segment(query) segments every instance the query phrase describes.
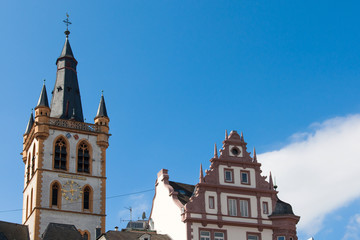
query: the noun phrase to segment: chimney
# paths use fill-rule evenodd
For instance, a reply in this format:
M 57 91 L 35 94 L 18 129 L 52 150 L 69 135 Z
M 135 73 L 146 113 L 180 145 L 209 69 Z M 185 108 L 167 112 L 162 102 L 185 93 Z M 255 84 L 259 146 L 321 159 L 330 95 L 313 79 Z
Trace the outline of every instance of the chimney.
M 118 226 L 116 226 L 115 229 L 115 231 L 118 231 Z

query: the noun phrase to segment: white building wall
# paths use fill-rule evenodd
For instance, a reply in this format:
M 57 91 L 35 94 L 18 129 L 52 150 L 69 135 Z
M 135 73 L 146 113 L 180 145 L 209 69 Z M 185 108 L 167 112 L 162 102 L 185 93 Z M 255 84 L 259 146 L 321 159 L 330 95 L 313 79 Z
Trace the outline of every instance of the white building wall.
M 220 194 L 221 202 L 221 213 L 224 215 L 228 215 L 228 199 L 229 197 L 240 198 L 249 199 L 250 205 L 250 217 L 253 218 L 257 218 L 258 213 L 257 210 L 257 200 L 255 196 L 244 195 L 242 194 L 223 193 L 222 193 Z M 237 217 L 229 217 L 231 218 L 240 219 Z M 247 218 L 243 218 L 245 222 L 246 219 Z M 239 209 L 236 210 L 239 211 Z
M 102 196 L 100 191 L 102 178 L 101 178 L 101 150 L 96 143 L 98 136 L 77 133 L 69 131 L 62 131 L 50 129 L 49 136 L 44 142 L 44 154 L 43 169 L 46 169 L 42 173 L 42 189 L 40 206 L 44 208 L 49 208 L 49 210 L 41 210 L 40 217 L 40 234 L 42 234 L 50 222 L 69 224 L 74 224 L 80 230 L 88 230 L 91 236 L 91 240 L 95 240 L 95 228 L 101 226 L 101 216 L 89 215 L 90 211 L 82 209 L 83 203 L 82 194 L 78 191 L 79 198 L 74 201 L 66 200 L 61 191 L 59 194 L 61 199 L 59 211 L 55 210 L 59 208 L 50 206 L 51 188 L 51 184 L 55 181 L 59 182 L 62 190 L 64 185 L 69 181 L 73 181 L 79 185 L 83 189 L 85 185 L 90 185 L 92 189 L 92 209 L 91 213 L 101 214 L 101 202 Z M 53 169 L 53 157 L 54 145 L 59 136 L 63 136 L 67 140 L 68 148 L 68 167 L 67 171 L 57 169 Z M 91 167 L 91 174 L 77 172 L 77 153 L 78 143 L 85 139 L 91 146 L 91 157 L 90 161 Z M 65 137 L 67 133 L 71 134 L 70 138 Z M 78 141 L 74 137 L 75 134 L 79 136 Z
M 251 168 L 236 167 L 234 166 L 229 167 L 226 165 L 219 165 L 219 183 L 222 185 L 236 186 L 250 188 L 256 188 L 256 185 L 255 170 Z M 224 169 L 233 169 L 234 173 L 233 179 L 234 177 L 234 183 L 229 183 L 224 181 Z M 241 170 L 250 172 L 249 180 L 250 178 L 250 184 L 243 184 L 241 183 L 241 179 L 240 172 L 243 171 Z
M 221 228 L 214 224 L 208 224 L 206 227 L 202 226 L 202 224 L 198 223 L 194 223 L 193 222 L 192 227 L 193 240 L 200 240 L 199 237 L 199 229 L 209 230 L 213 229 L 215 230 L 226 231 L 227 239 L 228 240 L 246 240 L 247 238 L 247 233 L 256 233 L 261 235 L 261 240 L 272 240 L 272 230 L 266 229 L 265 229 L 261 232 L 256 228 L 241 227 L 233 226 L 224 226 Z
M 55 211 L 53 212 L 48 211 L 50 210 L 41 210 L 40 213 L 41 217 L 40 224 L 40 234 L 42 234 L 43 233 L 50 222 L 58 223 L 75 225 L 75 227 L 79 230 L 83 230 L 88 229 L 90 233 L 90 236 L 91 240 L 95 240 L 96 234 L 95 235 L 96 227 L 100 227 L 101 225 L 100 217 L 96 216 L 80 214 Z
M 67 140 L 69 144 L 69 150 L 68 154 L 69 166 L 68 172 L 73 173 L 77 173 L 77 145 L 80 141 L 85 140 L 91 145 L 92 153 L 91 165 L 92 171 L 92 176 L 101 176 L 101 150 L 96 143 L 98 136 L 81 134 L 69 131 L 65 131 L 53 130 L 50 129 L 50 133 L 48 138 L 44 142 L 44 163 L 43 168 L 53 170 L 53 152 L 54 142 L 59 136 L 63 136 Z M 70 133 L 72 135 L 70 138 L 66 138 L 66 133 Z M 79 137 L 78 141 L 73 137 L 76 133 Z
M 153 207 L 151 215 L 152 220 L 154 225 L 153 228 L 160 234 L 166 234 L 170 236 L 174 240 L 186 240 L 186 225 L 181 220 L 181 208 L 178 207 L 171 196 L 169 196 L 169 189 L 165 185 L 163 181 L 159 181 L 163 177 L 159 177 L 158 181 L 158 185 L 156 187 L 156 195 L 153 201 Z
M 213 191 L 205 191 L 205 209 L 206 213 L 213 214 L 217 214 L 218 208 L 218 203 L 217 205 L 218 200 L 217 197 L 217 193 Z M 210 195 L 212 197 L 214 197 L 214 209 L 210 209 L 209 206 L 209 199 Z

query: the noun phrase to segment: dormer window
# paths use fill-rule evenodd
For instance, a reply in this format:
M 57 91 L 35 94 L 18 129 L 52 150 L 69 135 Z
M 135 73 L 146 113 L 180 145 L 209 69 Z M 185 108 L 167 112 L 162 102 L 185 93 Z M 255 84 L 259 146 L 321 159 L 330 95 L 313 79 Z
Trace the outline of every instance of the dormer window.
M 233 169 L 225 169 L 224 172 L 224 181 L 227 183 L 232 183 L 234 182 L 233 175 Z

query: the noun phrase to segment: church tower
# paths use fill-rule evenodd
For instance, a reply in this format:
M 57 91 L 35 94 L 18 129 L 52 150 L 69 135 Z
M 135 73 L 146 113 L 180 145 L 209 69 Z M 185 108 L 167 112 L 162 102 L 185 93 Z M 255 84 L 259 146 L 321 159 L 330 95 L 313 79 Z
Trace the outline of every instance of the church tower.
M 35 117 L 31 114 L 23 139 L 23 147 L 22 158 L 25 165 L 22 223 L 29 226 L 30 240 L 39 240 L 49 223 L 72 224 L 79 230 L 85 239 L 96 240 L 96 231 L 105 232 L 106 160 L 106 151 L 108 147 L 109 129 L 109 120 L 103 94 L 101 97 L 99 106 L 93 124 L 84 122 L 81 100 L 76 68 L 77 62 L 70 46 L 68 28 L 65 32 L 66 37 L 62 52 L 56 62 L 57 68 L 56 82 L 52 94 L 51 105 L 49 105 L 45 82 L 42 88 L 38 102 L 35 108 Z M 64 23 L 69 24 L 68 19 Z

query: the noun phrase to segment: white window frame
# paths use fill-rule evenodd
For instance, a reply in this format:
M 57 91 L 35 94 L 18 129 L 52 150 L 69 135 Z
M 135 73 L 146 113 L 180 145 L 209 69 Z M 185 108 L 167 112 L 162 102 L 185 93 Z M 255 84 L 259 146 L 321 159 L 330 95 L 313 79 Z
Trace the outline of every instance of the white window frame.
M 222 232 L 214 232 L 214 240 L 224 240 L 225 238 L 225 234 Z M 221 234 L 221 236 L 216 236 L 218 233 L 218 235 Z
M 228 215 L 231 216 L 237 216 L 237 199 L 232 198 L 228 198 Z
M 200 240 L 211 240 L 211 235 L 210 231 L 206 231 L 202 230 L 200 232 Z M 203 233 L 208 233 L 206 234 Z
M 250 213 L 249 212 L 249 207 L 250 203 L 249 203 L 250 201 L 246 199 L 241 199 L 239 200 L 240 204 L 240 216 L 243 217 L 249 217 Z

